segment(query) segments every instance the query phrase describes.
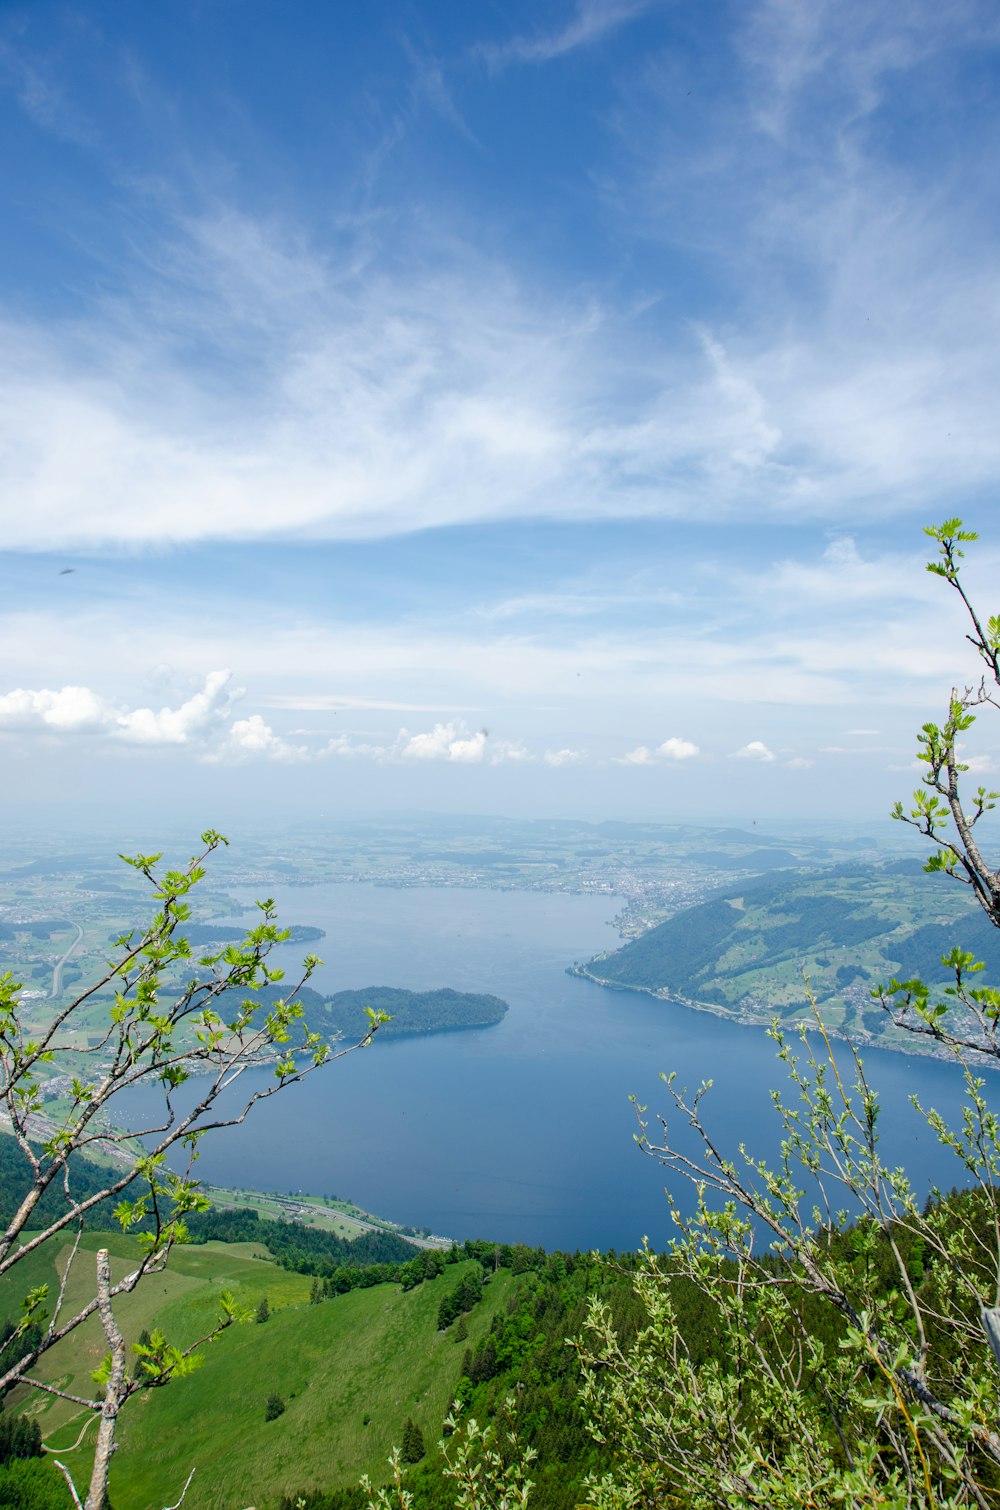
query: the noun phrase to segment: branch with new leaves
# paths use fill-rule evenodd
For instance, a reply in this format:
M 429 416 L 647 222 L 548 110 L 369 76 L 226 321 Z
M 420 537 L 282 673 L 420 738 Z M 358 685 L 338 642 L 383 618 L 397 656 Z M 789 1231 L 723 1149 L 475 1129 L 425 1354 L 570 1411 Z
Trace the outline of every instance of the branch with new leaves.
M 307 955 L 299 979 L 275 999 L 285 974 L 269 957 L 290 933 L 277 925 L 273 900 L 257 903 L 262 918 L 240 942 L 196 959 L 183 930 L 191 915 L 191 895 L 206 874 L 205 861 L 227 841 L 213 830 L 202 835 L 202 851 L 183 870 L 162 868 L 160 854 L 121 857 L 151 885 L 155 911 L 146 927 L 116 940 L 117 953 L 99 978 L 30 1034 L 19 1002 L 22 987 L 9 972 L 0 978 L 0 1110 L 28 1164 L 29 1184 L 0 1240 L 0 1279 L 49 1242 L 73 1236 L 54 1300 L 44 1285 L 28 1291 L 18 1325 L 0 1347 L 0 1395 L 17 1383 L 67 1398 L 93 1411 L 99 1423 L 93 1471 L 83 1510 L 99 1510 L 104 1502 L 118 1414 L 132 1394 L 179 1378 L 199 1363 L 198 1347 L 246 1315 L 224 1294 L 216 1324 L 196 1343 L 180 1350 L 158 1332 L 138 1349 L 138 1368 L 126 1369 L 126 1344 L 115 1319 L 114 1302 L 167 1264 L 172 1247 L 186 1238 L 185 1216 L 209 1205 L 193 1169 L 201 1139 L 212 1131 L 241 1124 L 254 1106 L 298 1082 L 321 1065 L 369 1044 L 386 1015 L 369 1011 L 367 1030 L 357 1042 L 332 1046 L 304 1024 L 300 993 L 320 961 Z M 120 1229 L 137 1234 L 141 1255 L 128 1272 L 113 1280 L 108 1251 L 98 1252 L 93 1295 L 69 1316 L 65 1314 L 70 1273 L 79 1262 L 83 1224 L 110 1198 Z M 94 1378 L 103 1390 L 98 1401 L 67 1395 L 32 1372 L 41 1357 L 97 1314 L 110 1352 Z M 141 1086 L 160 1088 L 159 1109 L 146 1124 L 126 1132 L 110 1116 L 117 1099 Z M 104 1183 L 79 1196 L 74 1189 L 74 1161 L 97 1147 L 117 1158 Z M 55 1125 L 40 1116 L 46 1075 L 67 1066 L 73 1069 L 68 1107 Z M 249 1069 L 271 1068 L 274 1082 L 239 1095 L 239 1081 Z M 91 1031 L 95 1006 L 104 1009 L 100 1032 Z M 168 1154 L 183 1152 L 181 1173 L 169 1166 Z M 55 1191 L 61 1192 L 61 1209 L 50 1215 Z M 196 1094 L 177 1094 L 190 1080 Z

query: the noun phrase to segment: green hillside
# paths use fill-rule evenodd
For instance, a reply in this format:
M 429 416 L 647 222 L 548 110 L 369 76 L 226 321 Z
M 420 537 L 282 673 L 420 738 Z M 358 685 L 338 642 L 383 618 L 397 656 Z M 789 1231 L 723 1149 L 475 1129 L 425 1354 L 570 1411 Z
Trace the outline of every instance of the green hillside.
M 927 876 L 916 861 L 877 866 L 844 866 L 815 873 L 792 873 L 729 887 L 711 900 L 679 913 L 618 950 L 592 958 L 579 972 L 613 987 L 636 989 L 710 1006 L 746 1021 L 799 1020 L 809 1009 L 803 973 L 828 1026 L 857 1038 L 873 1037 L 913 1050 L 920 1041 L 896 1032 L 870 994 L 870 987 L 893 976 L 945 982 L 941 956 L 957 944 L 987 963 L 986 979 L 1000 979 L 1000 936 L 960 888 L 947 878 Z
M 191 1506 L 239 1507 L 295 1490 L 355 1484 L 364 1471 L 381 1481 L 390 1449 L 400 1441 L 405 1420 L 411 1416 L 434 1442 L 456 1386 L 461 1355 L 449 1334 L 437 1330 L 438 1307 L 448 1279 L 442 1278 L 405 1293 L 395 1284 L 357 1290 L 315 1306 L 303 1303 L 277 1311 L 265 1325 L 253 1324 L 233 1329 L 212 1346 L 209 1364 L 189 1379 L 147 1396 L 125 1420 L 120 1458 L 111 1477 L 111 1497 L 117 1510 L 144 1510 L 175 1484 L 179 1490 L 193 1462 L 199 1465 Z M 478 1339 L 509 1289 L 511 1274 L 500 1270 L 467 1328 Z M 182 1295 L 159 1314 L 167 1333 L 194 1327 L 194 1297 Z M 278 1418 L 265 1422 L 265 1402 L 274 1391 L 287 1406 Z
M 459 1380 L 462 1348 L 456 1345 L 456 1327 L 438 1331 L 440 1303 L 465 1274 L 480 1269 L 473 1259 L 447 1265 L 442 1275 L 408 1290 L 397 1284 L 380 1284 L 312 1304 L 313 1280 L 277 1267 L 258 1243 L 211 1243 L 176 1249 L 167 1270 L 117 1302 L 116 1313 L 129 1341 L 158 1326 L 178 1345 L 189 1345 L 211 1325 L 223 1288 L 255 1311 L 266 1296 L 270 1319 L 234 1327 L 207 1347 L 204 1366 L 189 1377 L 136 1398 L 124 1411 L 110 1489 L 115 1510 L 141 1510 L 176 1498 L 192 1465 L 198 1469 L 185 1503 L 191 1507 L 238 1507 L 295 1490 L 354 1485 L 365 1471 L 379 1481 L 408 1416 L 421 1426 L 430 1444 L 436 1441 Z M 66 1401 L 23 1389 L 14 1390 L 7 1407 L 38 1418 L 45 1441 L 81 1482 L 86 1480 L 94 1427 L 84 1427 L 90 1413 Z M 90 1396 L 94 1389 L 90 1376 L 106 1350 L 95 1320 L 40 1361 L 34 1373 L 67 1392 Z M 101 1244 L 112 1249 L 114 1279 L 138 1253 L 136 1241 L 118 1234 L 87 1234 L 67 1290 L 68 1307 L 93 1290 L 94 1253 Z M 18 1267 L 16 1283 L 0 1284 L 0 1317 L 16 1314 L 21 1295 L 30 1285 L 47 1282 L 53 1294 L 70 1245 L 58 1243 Z M 508 1268 L 492 1276 L 463 1326 L 470 1347 L 481 1341 L 516 1281 Z M 265 1403 L 273 1391 L 286 1405 L 277 1419 L 265 1422 Z

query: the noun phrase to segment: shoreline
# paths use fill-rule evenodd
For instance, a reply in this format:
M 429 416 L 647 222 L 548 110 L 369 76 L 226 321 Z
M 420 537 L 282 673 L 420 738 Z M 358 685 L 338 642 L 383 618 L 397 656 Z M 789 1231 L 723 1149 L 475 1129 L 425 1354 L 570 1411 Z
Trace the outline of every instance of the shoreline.
M 598 975 L 585 965 L 574 964 L 566 967 L 565 973 L 613 991 L 634 992 L 664 1003 L 680 1005 L 691 1010 L 715 1016 L 735 1026 L 768 1029 L 775 1020 L 781 1028 L 792 1032 L 815 1031 L 816 1024 L 805 1018 L 787 1022 L 774 1013 L 766 1016 L 750 1014 L 743 1009 L 739 1014 L 725 1005 L 688 997 L 672 992 L 666 987 L 660 989 L 609 980 Z M 933 1041 L 925 1047 L 921 1043 L 922 1034 L 914 1033 L 912 1046 L 874 1037 L 869 1034 L 856 1037 L 823 1022 L 823 1030 L 829 1037 L 848 1044 L 860 1052 L 864 1048 L 872 1048 L 911 1057 L 929 1058 L 945 1064 L 961 1063 L 960 1055 Z M 983 1053 L 983 1068 L 1000 1069 L 989 1053 Z

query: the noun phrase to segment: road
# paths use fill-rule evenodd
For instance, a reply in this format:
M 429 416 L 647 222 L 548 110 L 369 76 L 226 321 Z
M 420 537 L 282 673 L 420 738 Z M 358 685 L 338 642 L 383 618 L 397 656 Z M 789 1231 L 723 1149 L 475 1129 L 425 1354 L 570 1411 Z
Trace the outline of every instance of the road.
M 84 936 L 83 929 L 77 924 L 71 924 L 76 930 L 76 937 L 62 956 L 54 966 L 52 988 L 50 994 L 50 999 L 55 999 L 60 995 L 62 988 L 62 972 L 67 961 L 81 942 Z

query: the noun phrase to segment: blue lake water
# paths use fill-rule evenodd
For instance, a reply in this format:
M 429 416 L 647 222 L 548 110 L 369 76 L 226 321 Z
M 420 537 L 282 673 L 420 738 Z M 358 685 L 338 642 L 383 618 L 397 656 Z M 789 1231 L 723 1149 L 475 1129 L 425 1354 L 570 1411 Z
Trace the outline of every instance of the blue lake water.
M 763 1031 L 633 993 L 613 992 L 565 974 L 565 966 L 618 942 L 608 923 L 619 903 L 607 897 L 345 884 L 278 888 L 281 919 L 323 927 L 328 935 L 316 948 L 326 962 L 312 982 L 323 992 L 378 984 L 425 990 L 442 986 L 497 994 L 511 1005 L 504 1022 L 492 1028 L 398 1040 L 384 1039 L 314 1074 L 253 1111 L 244 1126 L 205 1139 L 199 1173 L 212 1183 L 345 1196 L 384 1216 L 458 1238 L 485 1237 L 569 1249 L 636 1247 L 646 1234 L 659 1247 L 671 1236 L 662 1167 L 635 1147 L 631 1093 L 655 1112 L 669 1107 L 658 1073 L 671 1070 L 691 1089 L 709 1077 L 715 1084 L 702 1108 L 721 1148 L 734 1154 L 739 1143 L 772 1155 L 777 1141 L 768 1088 L 783 1083 L 773 1044 Z M 961 1083 L 953 1067 L 933 1061 L 868 1049 L 864 1057 L 869 1080 L 883 1095 L 883 1149 L 892 1164 L 903 1164 L 925 1188 L 963 1183 L 955 1157 L 940 1150 L 906 1100 L 912 1091 L 947 1115 L 958 1105 Z M 274 1084 L 269 1071 L 244 1075 L 242 1086 Z M 671 1187 L 682 1207 L 690 1204 L 689 1189 L 682 1181 Z M 290 977 L 298 949 L 281 950 Z

